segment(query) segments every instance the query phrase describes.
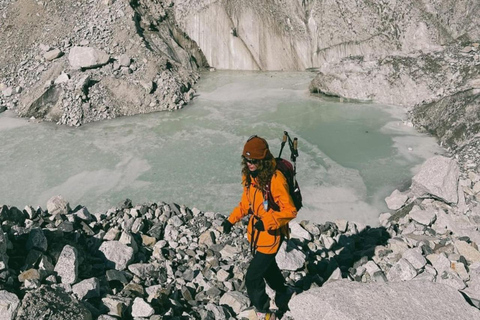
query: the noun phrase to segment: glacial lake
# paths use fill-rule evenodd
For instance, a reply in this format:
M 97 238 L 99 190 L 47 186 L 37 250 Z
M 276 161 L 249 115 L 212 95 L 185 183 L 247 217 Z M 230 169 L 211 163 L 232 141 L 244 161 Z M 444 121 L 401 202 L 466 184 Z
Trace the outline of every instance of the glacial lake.
M 308 85 L 316 74 L 310 72 L 296 73 L 272 72 L 235 72 L 219 71 L 202 74 L 195 99 L 181 110 L 128 117 L 84 125 L 78 128 L 74 128 L 16 118 L 11 111 L 0 114 L 0 204 L 13 205 L 23 209 L 27 205 L 46 207 L 47 200 L 55 195 L 61 195 L 70 202 L 71 207 L 84 204 L 91 212 L 106 211 L 128 197 L 135 204 L 162 202 L 182 204 L 192 208 L 229 214 L 240 200 L 242 188 L 240 170 L 241 153 L 246 139 L 253 134 L 266 138 L 274 155 L 278 155 L 284 130 L 299 140 L 299 156 L 297 160 L 297 176 L 304 199 L 304 208 L 299 212 L 298 220 L 310 220 L 318 223 L 345 219 L 371 225 L 378 225 L 378 215 L 387 210 L 384 200 L 395 189 L 407 188 L 411 179 L 425 159 L 441 151 L 434 139 L 417 132 L 405 122 L 406 114 L 402 108 L 362 102 L 343 102 L 337 99 L 312 96 L 308 91 Z M 282 156 L 288 159 L 291 153 L 285 148 Z

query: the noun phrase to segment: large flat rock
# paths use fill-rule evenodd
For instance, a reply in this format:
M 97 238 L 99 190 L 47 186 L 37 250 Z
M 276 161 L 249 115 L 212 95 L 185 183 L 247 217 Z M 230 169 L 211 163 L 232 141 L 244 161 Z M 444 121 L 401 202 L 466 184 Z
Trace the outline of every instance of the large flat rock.
M 324 319 L 347 320 L 373 319 L 384 320 L 393 319 L 397 320 L 418 319 L 426 320 L 451 319 L 476 320 L 480 319 L 480 310 L 470 306 L 458 291 L 451 287 L 437 283 L 418 281 L 387 283 L 361 283 L 342 280 L 325 284 L 323 287 L 312 289 L 296 296 L 290 301 L 289 306 L 294 319 L 311 319 L 320 320 Z
M 412 179 L 411 191 L 418 197 L 432 196 L 440 199 L 448 203 L 457 203 L 458 197 L 457 187 L 459 176 L 459 168 L 456 161 L 453 159 L 441 156 L 434 156 L 426 161 L 422 166 L 420 172 L 415 175 Z

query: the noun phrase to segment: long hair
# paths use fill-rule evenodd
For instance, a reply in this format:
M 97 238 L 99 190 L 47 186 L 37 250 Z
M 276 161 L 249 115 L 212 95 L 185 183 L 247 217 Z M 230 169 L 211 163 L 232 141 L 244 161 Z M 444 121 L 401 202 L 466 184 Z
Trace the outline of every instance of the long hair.
M 257 168 L 258 173 L 257 178 L 258 186 L 261 190 L 265 190 L 266 185 L 269 184 L 272 177 L 275 172 L 276 168 L 276 163 L 275 159 L 264 159 L 258 161 Z M 249 187 L 252 181 L 252 176 L 250 171 L 248 168 L 245 158 L 242 158 L 242 173 L 245 178 L 245 185 Z

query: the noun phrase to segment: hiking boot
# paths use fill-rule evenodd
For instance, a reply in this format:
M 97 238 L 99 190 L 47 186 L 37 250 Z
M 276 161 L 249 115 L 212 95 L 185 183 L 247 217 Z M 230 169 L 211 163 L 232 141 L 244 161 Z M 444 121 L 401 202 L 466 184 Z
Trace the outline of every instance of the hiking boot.
M 285 291 L 283 292 L 278 292 L 275 297 L 275 304 L 279 310 L 280 310 L 284 311 L 289 310 L 288 305 L 289 302 L 293 295 L 294 295 L 295 291 L 292 287 L 287 287 Z
M 269 312 L 264 313 L 260 312 L 257 312 L 257 319 L 260 320 L 275 320 L 277 319 L 275 313 L 269 311 Z

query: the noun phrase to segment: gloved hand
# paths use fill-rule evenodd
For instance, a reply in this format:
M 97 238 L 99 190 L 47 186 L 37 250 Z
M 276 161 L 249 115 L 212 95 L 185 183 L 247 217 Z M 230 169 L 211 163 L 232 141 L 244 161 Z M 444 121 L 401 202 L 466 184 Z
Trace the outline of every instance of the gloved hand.
M 222 223 L 223 231 L 223 232 L 227 234 L 230 233 L 231 229 L 233 225 L 234 224 L 230 223 L 227 219 Z
M 265 229 L 264 225 L 262 221 L 263 220 L 258 220 L 254 225 L 255 228 L 260 231 L 264 231 Z

